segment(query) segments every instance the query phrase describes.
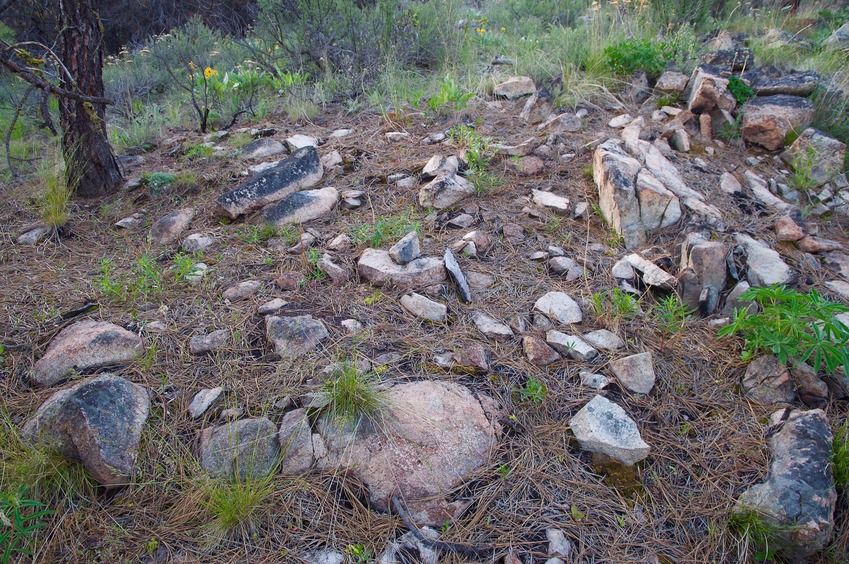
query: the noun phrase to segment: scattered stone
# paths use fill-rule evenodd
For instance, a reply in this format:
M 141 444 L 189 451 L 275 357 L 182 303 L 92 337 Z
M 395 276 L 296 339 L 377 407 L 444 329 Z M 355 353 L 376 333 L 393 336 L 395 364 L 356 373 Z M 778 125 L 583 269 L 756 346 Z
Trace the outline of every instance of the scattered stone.
M 843 47 L 849 44 L 849 22 L 846 22 L 837 29 L 827 38 L 823 41 L 823 45 L 835 47 Z
M 577 115 L 566 113 L 557 115 L 553 115 L 538 126 L 537 131 L 547 130 L 552 134 L 571 133 L 581 131 L 583 127 L 581 119 Z
M 757 97 L 743 106 L 742 135 L 745 141 L 761 145 L 768 150 L 775 150 L 780 148 L 784 145 L 787 134 L 793 131 L 802 131 L 811 123 L 815 109 L 812 103 L 807 99 L 796 96 L 782 95 L 765 97 Z
M 326 253 L 325 252 L 320 260 L 316 263 L 316 267 L 322 272 L 327 275 L 334 284 L 343 284 L 348 281 L 349 275 L 348 271 L 341 266 L 335 263 L 332 256 Z
M 688 270 L 695 274 L 694 284 L 680 284 L 683 278 L 679 277 L 679 291 L 682 297 L 691 289 L 696 298 L 683 300 L 690 309 L 698 309 L 705 316 L 710 315 L 718 306 L 720 295 L 724 290 L 727 283 L 727 274 L 726 257 L 728 249 L 725 244 L 717 241 L 710 241 L 705 237 L 692 232 L 686 237 L 681 249 L 681 272 Z
M 824 283 L 824 284 L 827 289 L 836 294 L 842 299 L 849 302 L 849 282 L 844 281 L 840 280 L 831 280 Z
M 500 322 L 494 318 L 482 312 L 473 312 L 471 315 L 472 320 L 479 331 L 486 337 L 502 342 L 508 340 L 514 336 L 514 334 L 510 327 Z
M 573 335 L 567 335 L 559 331 L 551 330 L 546 333 L 546 343 L 563 356 L 583 362 L 587 362 L 598 356 L 598 351 L 596 350 L 581 338 Z
M 280 447 L 277 437 L 277 427 L 265 417 L 232 422 L 210 429 L 206 429 L 201 432 L 199 450 L 201 467 L 215 477 L 248 479 L 265 477 L 276 468 L 280 454 Z
M 446 249 L 444 256 L 444 261 L 446 270 L 449 276 L 454 283 L 461 301 L 468 303 L 472 303 L 472 295 L 466 278 L 459 264 L 450 249 Z
M 546 537 L 549 543 L 548 556 L 553 557 L 557 557 L 568 558 L 572 555 L 573 549 L 572 543 L 567 539 L 562 531 L 558 529 L 550 528 L 546 530 Z
M 309 315 L 303 316 L 284 317 L 270 316 L 266 317 L 266 335 L 268 340 L 272 345 L 277 355 L 281 357 L 299 358 L 318 346 L 329 334 L 323 323 Z
M 420 257 L 421 252 L 418 234 L 415 230 L 408 233 L 389 249 L 389 255 L 398 265 L 405 265 Z
M 546 366 L 561 359 L 562 358 L 555 350 L 548 346 L 544 340 L 536 336 L 528 335 L 522 338 L 522 342 L 523 350 L 527 358 L 530 363 L 539 366 Z
M 524 228 L 518 224 L 510 223 L 502 225 L 502 234 L 508 242 L 515 245 L 520 243 L 525 240 Z
M 709 112 L 717 108 L 730 112 L 736 107 L 736 100 L 728 89 L 729 80 L 721 76 L 719 70 L 703 65 L 694 69 L 689 81 L 690 87 L 690 94 L 687 107 L 691 111 L 698 114 Z
M 190 343 L 190 353 L 194 355 L 199 355 L 218 350 L 226 347 L 230 339 L 230 329 L 221 329 L 212 332 L 206 335 L 198 335 L 191 338 Z
M 22 245 L 35 245 L 44 240 L 52 233 L 53 229 L 47 226 L 38 226 L 27 231 L 19 236 L 16 240 L 17 244 Z
M 444 209 L 453 205 L 475 194 L 475 189 L 473 184 L 463 177 L 456 174 L 443 174 L 439 175 L 428 184 L 421 188 L 418 195 L 418 201 L 420 206 L 424 208 Z
M 504 97 L 508 99 L 516 99 L 525 96 L 534 94 L 537 89 L 532 79 L 528 77 L 509 77 L 506 81 L 495 86 L 493 91 L 493 95 L 499 97 Z
M 779 254 L 763 243 L 743 234 L 737 233 L 734 237 L 736 242 L 745 248 L 746 253 L 747 279 L 750 285 L 756 287 L 767 287 L 773 284 L 789 284 L 795 276 L 793 272 L 781 258 Z
M 319 189 L 302 191 L 289 194 L 277 203 L 270 206 L 263 212 L 263 221 L 274 226 L 296 225 L 316 219 L 330 213 L 340 200 L 340 192 L 332 186 Z
M 77 322 L 63 329 L 51 342 L 42 358 L 35 363 L 31 377 L 33 383 L 42 386 L 51 386 L 75 373 L 115 364 L 130 362 L 145 351 L 142 339 L 137 335 L 111 323 L 87 320 Z
M 580 308 L 576 302 L 566 293 L 554 291 L 555 292 L 549 292 L 537 300 L 534 305 L 534 309 L 557 321 L 558 323 L 563 325 L 581 323 L 583 316 Z
M 535 93 L 530 96 L 522 110 L 520 117 L 525 123 L 532 124 L 538 123 L 543 121 L 550 115 L 553 108 L 554 99 L 550 92 L 544 88 L 540 88 Z
M 749 364 L 741 384 L 747 396 L 762 404 L 785 406 L 791 404 L 795 396 L 794 386 L 789 371 L 786 366 L 773 356 L 764 356 L 756 359 Z
M 188 253 L 203 252 L 210 248 L 214 241 L 210 235 L 201 233 L 196 233 L 188 236 L 182 243 L 182 249 Z
M 783 215 L 775 223 L 774 228 L 778 241 L 790 242 L 794 242 L 799 240 L 806 236 L 806 230 L 801 226 L 789 215 Z
M 275 298 L 271 300 L 260 305 L 257 310 L 259 315 L 265 315 L 273 313 L 281 309 L 289 303 L 281 298 Z
M 323 169 L 317 150 L 313 147 L 306 147 L 297 151 L 275 166 L 256 175 L 232 190 L 226 192 L 217 198 L 216 202 L 231 219 L 241 215 L 279 201 L 291 194 L 313 186 L 322 179 Z
M 689 77 L 682 73 L 674 71 L 664 71 L 655 83 L 654 90 L 663 94 L 682 94 L 686 88 L 689 81 Z
M 824 263 L 836 273 L 845 278 L 849 279 L 849 255 L 835 252 L 830 252 L 824 255 Z
M 625 342 L 620 337 L 614 333 L 605 329 L 601 329 L 590 332 L 584 334 L 583 337 L 589 344 L 599 349 L 607 351 L 614 351 L 625 346 Z
M 351 239 L 348 235 L 344 234 L 339 234 L 327 244 L 327 249 L 333 251 L 343 251 L 351 249 L 353 247 L 353 243 Z
M 622 386 L 634 393 L 649 394 L 654 386 L 656 378 L 653 366 L 653 361 L 651 352 L 645 352 L 610 361 L 610 369 Z
M 150 411 L 150 403 L 147 390 L 116 375 L 106 374 L 87 379 L 71 387 L 56 392 L 41 405 L 35 414 L 22 428 L 22 437 L 29 442 L 47 447 L 70 460 L 80 461 L 89 473 L 99 484 L 109 487 L 125 485 L 131 481 L 136 472 L 136 460 L 141 436 Z
M 432 301 L 426 297 L 416 293 L 411 293 L 403 296 L 400 301 L 401 306 L 410 313 L 418 318 L 433 322 L 444 322 L 448 319 L 446 306 L 437 302 Z
M 596 390 L 601 390 L 610 384 L 610 379 L 601 374 L 588 372 L 588 371 L 581 370 L 579 373 L 581 384 Z
M 343 328 L 347 331 L 349 335 L 355 335 L 360 332 L 363 328 L 363 324 L 355 319 L 345 319 L 340 323 Z
M 741 71 L 748 67 L 751 67 L 754 63 L 754 56 L 751 50 L 745 47 L 735 47 L 731 49 L 714 50 L 703 55 L 702 60 L 708 65 L 725 69 L 732 71 Z
M 735 176 L 730 173 L 726 172 L 722 174 L 720 181 L 720 189 L 727 194 L 732 195 L 742 193 L 742 186 Z
M 843 171 L 846 151 L 846 144 L 836 139 L 832 138 L 813 128 L 809 128 L 802 132 L 789 148 L 780 156 L 783 161 L 805 176 L 806 181 L 810 183 L 809 188 L 821 187 Z
M 132 229 L 138 226 L 142 223 L 141 217 L 135 217 L 140 214 L 134 214 L 134 215 L 126 217 L 122 219 L 115 223 L 115 226 L 120 228 L 127 229 Z
M 238 283 L 228 288 L 222 293 L 222 297 L 226 303 L 235 303 L 250 298 L 260 290 L 262 286 L 261 282 L 257 280 L 246 280 Z
M 676 128 L 669 140 L 670 147 L 679 152 L 690 152 L 690 142 L 689 135 L 685 129 L 681 128 Z
M 405 265 L 399 265 L 392 259 L 387 251 L 369 248 L 364 250 L 358 262 L 357 270 L 360 275 L 374 285 L 379 286 L 389 283 L 397 286 L 408 287 L 413 286 L 422 287 L 440 283 L 446 279 L 446 272 L 443 259 L 436 257 L 420 257 Z
M 636 424 L 620 406 L 597 394 L 593 399 L 584 406 L 570 421 L 570 426 L 582 449 L 586 451 L 604 454 L 630 466 L 647 457 L 651 449 L 642 439 Z
M 426 180 L 434 178 L 441 174 L 450 175 L 455 174 L 459 171 L 460 165 L 459 159 L 453 155 L 447 157 L 443 155 L 434 155 L 426 164 L 422 170 L 421 177 Z
M 189 413 L 192 419 L 196 419 L 200 417 L 209 410 L 209 408 L 219 400 L 224 392 L 223 386 L 219 386 L 211 389 L 202 389 L 194 396 L 188 407 Z
M 758 309 L 756 302 L 749 302 L 740 300 L 741 295 L 750 289 L 750 284 L 745 281 L 740 281 L 728 294 L 725 305 L 721 311 L 721 315 L 726 316 L 733 316 L 736 309 L 747 308 L 750 313 L 756 313 Z
M 549 269 L 553 274 L 565 276 L 565 281 L 568 282 L 581 278 L 584 274 L 584 270 L 577 262 L 570 258 L 562 256 L 558 256 L 551 258 L 548 262 Z
M 317 148 L 319 143 L 316 138 L 301 134 L 296 134 L 284 140 L 284 142 L 290 153 L 294 153 L 300 149 L 307 147 Z
M 791 206 L 770 192 L 767 181 L 766 181 L 751 171 L 747 170 L 744 174 L 744 176 L 750 189 L 756 198 L 766 205 L 779 210 L 789 210 Z
M 756 70 L 744 73 L 744 78 L 750 81 L 753 91 L 759 96 L 772 96 L 781 94 L 799 96 L 809 96 L 816 87 L 819 81 L 819 75 L 814 71 L 785 71 L 765 66 Z
M 641 273 L 643 282 L 647 285 L 656 287 L 662 289 L 673 289 L 677 284 L 677 280 L 671 275 L 667 273 L 650 261 L 649 261 L 637 254 L 633 253 L 624 257 L 624 260 L 628 262 L 633 268 Z
M 770 437 L 769 442 L 772 455 L 769 473 L 765 482 L 753 486 L 743 493 L 733 511 L 738 512 L 756 511 L 781 537 L 777 545 L 779 556 L 794 562 L 803 562 L 828 544 L 834 527 L 834 513 L 837 497 L 831 463 L 833 437 L 825 413 L 819 409 L 807 411 L 792 411 L 779 430 Z
M 613 118 L 608 122 L 607 126 L 615 129 L 619 129 L 623 128 L 632 122 L 634 118 L 629 114 L 623 114 Z
M 342 128 L 344 129 L 339 129 L 335 130 L 329 134 L 329 138 L 338 139 L 346 137 L 353 133 L 352 129 Z
M 194 286 L 198 285 L 203 279 L 209 269 L 208 265 L 202 262 L 198 262 L 194 264 L 191 270 L 184 275 L 184 280 L 191 285 Z
M 570 208 L 570 201 L 566 198 L 549 192 L 533 189 L 532 192 L 532 199 L 533 203 L 539 206 L 550 209 L 556 213 L 564 215 L 568 215 Z
M 284 475 L 293 475 L 303 473 L 310 469 L 314 461 L 314 453 L 311 429 L 306 408 L 300 408 L 286 413 L 282 419 L 278 434 L 282 458 L 279 470 Z
M 803 252 L 808 253 L 819 253 L 840 250 L 844 247 L 838 242 L 807 235 L 800 240 L 796 242 L 797 248 Z
M 809 365 L 802 363 L 795 363 L 790 370 L 796 391 L 800 399 L 806 406 L 814 408 L 822 408 L 826 406 L 828 402 L 828 386 Z
M 187 208 L 172 212 L 156 221 L 151 227 L 148 238 L 151 245 L 158 246 L 167 245 L 172 243 L 177 240 L 185 229 L 187 229 L 195 214 L 194 208 Z
M 615 263 L 611 271 L 612 276 L 618 280 L 626 280 L 630 281 L 635 279 L 636 273 L 633 266 L 625 259 L 621 259 Z
M 466 275 L 470 288 L 480 290 L 492 287 L 496 283 L 496 278 L 488 274 L 474 271 L 468 271 Z
M 536 149 L 540 142 L 535 138 L 530 138 L 518 145 L 495 144 L 493 148 L 499 154 L 516 157 L 523 157 L 529 155 Z
M 388 132 L 384 135 L 389 141 L 397 143 L 409 138 L 410 134 L 407 132 Z
M 458 384 L 438 381 L 421 381 L 397 385 L 385 391 L 385 408 L 381 419 L 391 423 L 391 432 L 386 431 L 384 426 L 365 423 L 341 427 L 323 418 L 319 419 L 318 426 L 327 446 L 327 455 L 316 462 L 320 469 L 349 468 L 367 487 L 370 500 L 378 510 L 387 511 L 390 507 L 390 497 L 396 495 L 403 500 L 413 521 L 419 524 L 440 524 L 456 516 L 456 512 L 467 507 L 467 502 L 448 503 L 437 497 L 446 494 L 463 481 L 466 475 L 487 463 L 498 439 L 499 429 L 490 417 L 495 417 L 498 409 L 494 401 L 486 397 L 475 398 L 468 389 Z
M 334 167 L 342 165 L 344 161 L 342 155 L 337 151 L 333 151 L 320 158 L 322 166 L 325 170 L 329 170 L 334 168 Z
M 241 152 L 242 157 L 249 160 L 256 160 L 278 155 L 286 152 L 286 147 L 279 141 L 265 137 L 254 140 L 244 147 Z

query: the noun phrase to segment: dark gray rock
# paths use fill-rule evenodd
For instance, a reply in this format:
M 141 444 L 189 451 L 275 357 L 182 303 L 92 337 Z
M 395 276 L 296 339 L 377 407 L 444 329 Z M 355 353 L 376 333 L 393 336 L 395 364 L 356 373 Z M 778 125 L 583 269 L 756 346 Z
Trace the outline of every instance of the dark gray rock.
M 76 372 L 86 371 L 104 366 L 129 362 L 144 351 L 143 341 L 139 336 L 112 323 L 86 320 L 77 322 L 61 331 L 52 341 L 42 358 L 35 364 L 31 378 L 34 383 L 43 386 L 52 385 Z
M 450 249 L 446 249 L 444 256 L 445 267 L 457 290 L 460 298 L 464 303 L 472 303 L 472 295 L 466 278 L 459 264 Z
M 222 478 L 233 478 L 246 479 L 265 477 L 276 468 L 279 460 L 280 452 L 276 426 L 266 418 L 256 418 L 237 421 L 202 431 L 200 437 L 200 445 L 199 450 L 201 467 L 214 476 Z
M 136 461 L 141 434 L 149 414 L 150 406 L 147 390 L 116 375 L 106 374 L 89 379 L 53 394 L 23 427 L 22 434 L 30 442 L 50 447 L 66 458 L 80 462 L 97 482 L 108 487 L 120 486 L 130 482 L 136 471 Z
M 232 190 L 226 192 L 217 198 L 218 205 L 232 218 L 281 200 L 288 195 L 316 184 L 321 180 L 323 170 L 317 150 L 313 147 L 306 147 L 299 150 L 275 166 L 256 175 Z
M 802 132 L 810 124 L 813 118 L 815 109 L 813 105 L 808 99 L 797 96 L 783 95 L 757 97 L 746 104 L 742 110 L 743 117 L 741 130 L 744 141 L 760 145 L 769 150 L 775 150 L 784 146 L 786 135 L 792 131 Z
M 277 226 L 298 225 L 321 217 L 331 212 L 340 199 L 339 191 L 332 186 L 319 189 L 302 191 L 289 194 L 277 203 L 271 205 L 264 210 L 262 218 L 264 222 Z
M 754 56 L 751 50 L 745 47 L 739 47 L 731 49 L 718 50 L 707 53 L 703 55 L 702 60 L 709 65 L 733 71 L 740 71 L 746 68 L 753 66 L 754 60 Z
M 421 256 L 421 250 L 417 231 L 410 231 L 389 249 L 389 255 L 398 265 L 406 265 Z
M 819 75 L 814 71 L 782 71 L 773 67 L 763 67 L 746 73 L 742 76 L 750 81 L 753 91 L 759 96 L 769 96 L 781 94 L 800 96 L 807 96 L 811 94 L 819 81 Z
M 155 246 L 167 245 L 172 243 L 178 239 L 185 229 L 187 229 L 195 214 L 195 210 L 191 208 L 178 210 L 164 216 L 155 222 L 151 227 L 148 238 L 151 244 Z
M 266 334 L 269 341 L 274 347 L 275 351 L 279 356 L 296 358 L 302 356 L 319 345 L 329 334 L 323 323 L 309 315 L 285 317 L 270 316 L 266 317 Z
M 742 381 L 742 386 L 748 396 L 760 403 L 771 405 L 786 405 L 791 403 L 795 396 L 794 385 L 787 367 L 772 356 L 763 356 L 752 361 L 748 366 Z
M 728 249 L 724 243 L 708 240 L 704 237 L 691 232 L 682 244 L 682 254 L 681 265 L 682 269 L 692 269 L 698 283 L 694 289 L 696 297 L 694 305 L 691 300 L 686 304 L 692 309 L 697 308 L 702 315 L 710 315 L 718 306 L 720 295 L 724 290 L 727 282 L 726 256 Z M 701 298 L 705 291 L 704 299 Z
M 793 411 L 779 430 L 769 440 L 772 460 L 766 481 L 751 487 L 741 495 L 735 508 L 735 512 L 755 511 L 770 524 L 774 525 L 782 540 L 779 555 L 793 562 L 803 562 L 829 543 L 834 525 L 834 513 L 837 497 L 831 463 L 833 437 L 826 415 L 821 409 L 806 411 Z

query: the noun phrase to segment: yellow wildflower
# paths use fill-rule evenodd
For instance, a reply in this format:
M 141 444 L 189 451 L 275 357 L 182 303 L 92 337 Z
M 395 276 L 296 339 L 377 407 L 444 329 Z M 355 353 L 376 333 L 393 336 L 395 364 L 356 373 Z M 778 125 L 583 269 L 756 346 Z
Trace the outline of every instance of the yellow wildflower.
M 504 31 L 506 31 L 506 27 L 502 26 L 501 29 L 502 33 Z
M 206 79 L 210 79 L 211 77 L 216 76 L 218 75 L 218 71 L 210 67 L 206 67 L 204 71 L 204 76 Z
M 188 62 L 188 66 L 191 71 L 194 71 L 196 68 L 195 64 L 191 60 Z

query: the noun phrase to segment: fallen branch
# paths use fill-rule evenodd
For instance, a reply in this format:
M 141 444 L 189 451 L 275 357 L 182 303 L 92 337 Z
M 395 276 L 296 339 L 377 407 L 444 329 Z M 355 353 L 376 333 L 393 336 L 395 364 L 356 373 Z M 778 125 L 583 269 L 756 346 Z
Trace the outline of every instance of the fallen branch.
M 480 558 L 488 553 L 494 552 L 495 549 L 491 547 L 478 547 L 455 543 L 450 543 L 427 538 L 413 522 L 406 510 L 402 506 L 397 496 L 392 496 L 392 502 L 393 506 L 407 527 L 419 541 L 430 548 L 462 554 L 468 556 Z

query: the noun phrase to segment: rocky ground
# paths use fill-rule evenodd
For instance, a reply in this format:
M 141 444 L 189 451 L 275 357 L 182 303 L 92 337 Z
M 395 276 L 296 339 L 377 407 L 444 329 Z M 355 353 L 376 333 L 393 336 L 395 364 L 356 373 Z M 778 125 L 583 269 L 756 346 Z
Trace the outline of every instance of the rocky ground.
M 80 459 L 98 486 L 62 506 L 37 549 L 38 561 L 355 561 L 357 546 L 384 562 L 725 562 L 754 560 L 758 549 L 730 528 L 730 516 L 741 503 L 768 513 L 781 529 L 783 556 L 800 561 L 839 561 L 849 540 L 845 493 L 838 499 L 828 465 L 832 426 L 846 416 L 846 380 L 786 367 L 769 357 L 748 364 L 740 360 L 741 339 L 716 337 L 745 287 L 780 283 L 849 304 L 849 184 L 842 173 L 844 145 L 806 128 L 814 112 L 806 97 L 816 76 L 748 72 L 758 97 L 741 111 L 728 89 L 728 74 L 748 52 L 729 43 L 689 77 L 670 73 L 651 86 L 636 79 L 619 99 L 552 115 L 551 97 L 528 80 L 509 80 L 453 116 L 327 114 L 310 124 L 271 122 L 201 138 L 178 131 L 144 156 L 122 156 L 129 185 L 116 199 L 75 202 L 71 224 L 60 233 L 33 231 L 36 216 L 25 188 L 2 192 L 3 409 L 25 439 L 51 442 L 65 457 Z M 322 383 L 337 374 L 341 363 L 355 364 L 385 387 L 382 414 L 353 428 L 329 424 L 313 402 Z M 214 535 L 204 497 L 206 476 L 269 475 L 272 490 L 249 527 Z M 469 139 L 450 134 L 458 125 L 492 140 L 491 189 L 475 190 L 466 162 Z M 674 291 L 697 313 L 678 330 L 666 330 L 657 322 L 657 303 Z M 154 185 L 143 173 L 193 171 L 197 181 Z M 791 188 L 801 155 L 818 155 L 805 170 L 806 191 Z M 742 138 L 720 141 L 715 135 L 737 115 Z M 622 294 L 638 298 L 638 312 L 618 311 L 611 299 Z M 207 142 L 213 156 L 188 159 L 185 147 Z M 804 132 L 785 149 L 791 129 Z

